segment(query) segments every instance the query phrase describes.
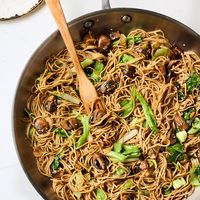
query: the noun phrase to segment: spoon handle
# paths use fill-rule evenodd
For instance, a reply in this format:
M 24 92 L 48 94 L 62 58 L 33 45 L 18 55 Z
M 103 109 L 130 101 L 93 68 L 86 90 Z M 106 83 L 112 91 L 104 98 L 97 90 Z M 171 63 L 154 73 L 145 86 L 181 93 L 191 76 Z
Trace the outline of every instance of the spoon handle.
M 98 97 L 97 91 L 92 83 L 88 78 L 84 72 L 79 61 L 73 41 L 67 25 L 67 23 L 59 0 L 45 0 L 47 5 L 49 8 L 51 12 L 63 39 L 71 58 L 76 71 L 77 76 L 79 84 L 79 88 L 80 96 L 81 98 L 87 113 L 89 114 L 91 112 L 93 105 Z
M 69 30 L 66 19 L 65 18 L 62 7 L 61 8 L 60 0 L 45 0 L 45 1 L 49 8 L 52 14 L 63 39 L 66 46 L 70 55 L 78 76 L 83 75 L 84 73 L 79 61 L 78 56 L 77 56 L 73 41 L 70 33 Z
M 110 1 L 108 0 L 102 0 L 102 9 L 110 9 L 111 8 L 110 3 Z

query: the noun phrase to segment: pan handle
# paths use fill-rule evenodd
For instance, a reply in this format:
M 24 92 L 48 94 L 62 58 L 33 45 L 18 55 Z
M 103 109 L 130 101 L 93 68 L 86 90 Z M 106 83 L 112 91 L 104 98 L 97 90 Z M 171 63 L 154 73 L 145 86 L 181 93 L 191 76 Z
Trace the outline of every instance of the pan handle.
M 110 0 L 102 0 L 102 9 L 110 9 L 111 8 L 110 4 Z

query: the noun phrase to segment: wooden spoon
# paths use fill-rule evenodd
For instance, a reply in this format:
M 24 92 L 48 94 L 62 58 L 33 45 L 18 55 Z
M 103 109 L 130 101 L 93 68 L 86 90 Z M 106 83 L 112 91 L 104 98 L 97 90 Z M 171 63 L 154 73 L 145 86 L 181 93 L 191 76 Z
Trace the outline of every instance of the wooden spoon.
M 45 0 L 45 1 L 49 8 L 57 24 L 57 26 L 60 32 L 66 46 L 71 57 L 71 58 L 76 70 L 77 76 L 79 82 L 79 86 L 80 96 L 85 108 L 87 113 L 89 114 L 93 108 L 95 103 L 98 102 L 98 104 L 102 104 L 99 100 L 96 90 L 94 86 L 85 74 L 82 68 L 77 55 L 76 52 L 72 38 L 68 28 L 66 20 L 59 0 Z M 100 106 L 103 108 L 103 106 L 101 105 Z

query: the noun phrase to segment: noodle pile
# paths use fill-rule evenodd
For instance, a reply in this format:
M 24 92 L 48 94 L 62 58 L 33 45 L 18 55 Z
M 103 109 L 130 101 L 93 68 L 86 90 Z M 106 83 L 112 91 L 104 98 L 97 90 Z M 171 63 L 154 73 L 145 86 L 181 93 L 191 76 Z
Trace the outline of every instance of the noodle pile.
M 199 184 L 194 184 L 194 179 L 200 177 L 198 173 L 200 156 L 200 139 L 197 128 L 193 126 L 198 119 L 200 113 L 199 88 L 200 83 L 193 83 L 199 78 L 200 70 L 200 58 L 192 51 L 184 52 L 170 43 L 161 30 L 146 32 L 140 29 L 132 30 L 127 36 L 118 32 L 112 33 L 113 38 L 103 35 L 103 39 L 106 39 L 109 43 L 101 48 L 100 40 L 101 36 L 95 37 L 91 32 L 84 38 L 83 42 L 77 45 L 77 53 L 84 68 L 86 74 L 94 84 L 99 96 L 105 107 L 105 113 L 95 108 L 88 117 L 79 96 L 79 87 L 74 67 L 66 49 L 55 55 L 51 56 L 46 62 L 44 71 L 36 80 L 32 89 L 32 93 L 28 101 L 26 110 L 29 115 L 29 122 L 27 130 L 27 135 L 31 142 L 39 171 L 50 178 L 54 190 L 61 199 L 68 200 L 82 199 L 113 200 L 123 199 L 156 200 L 185 199 L 194 192 L 194 188 Z M 190 89 L 190 82 L 194 87 Z M 192 75 L 197 78 L 192 79 Z M 191 129 L 196 129 L 193 133 Z

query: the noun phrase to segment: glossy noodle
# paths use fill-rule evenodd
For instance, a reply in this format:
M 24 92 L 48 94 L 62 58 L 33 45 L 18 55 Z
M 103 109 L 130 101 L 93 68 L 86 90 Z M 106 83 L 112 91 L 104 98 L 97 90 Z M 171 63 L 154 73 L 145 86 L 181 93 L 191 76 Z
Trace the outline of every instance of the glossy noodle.
M 51 56 L 46 62 L 44 71 L 36 80 L 32 89 L 32 93 L 28 101 L 26 111 L 28 118 L 27 136 L 31 142 L 39 171 L 50 178 L 53 189 L 61 199 L 69 200 L 73 199 L 122 200 L 136 199 L 143 200 L 156 200 L 185 199 L 193 193 L 196 186 L 200 186 L 200 133 L 200 101 L 199 97 L 200 77 L 200 58 L 192 51 L 185 52 L 179 47 L 170 43 L 161 30 L 146 32 L 140 29 L 132 30 L 128 35 L 117 32 L 106 35 L 95 36 L 93 33 L 89 33 L 84 37 L 83 42 L 77 44 L 77 53 L 86 74 L 93 83 L 105 108 L 103 109 L 94 106 L 92 112 L 88 116 L 79 96 L 79 87 L 75 70 L 67 50 L 62 51 L 56 55 Z

